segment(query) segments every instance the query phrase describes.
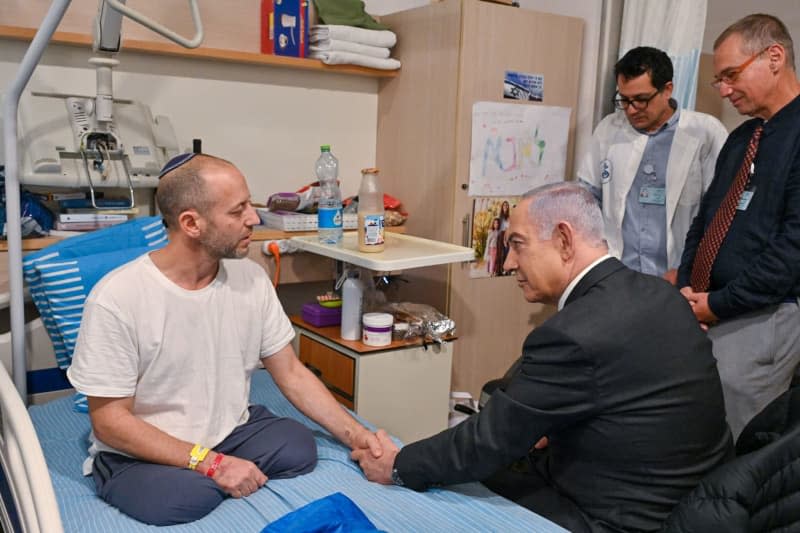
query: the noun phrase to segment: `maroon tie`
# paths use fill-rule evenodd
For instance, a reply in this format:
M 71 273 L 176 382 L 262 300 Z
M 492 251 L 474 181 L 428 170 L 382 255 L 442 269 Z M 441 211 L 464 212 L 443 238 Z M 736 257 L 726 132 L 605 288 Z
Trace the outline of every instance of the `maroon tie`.
M 696 292 L 704 292 L 708 290 L 710 283 L 711 270 L 720 247 L 731 225 L 740 199 L 749 179 L 751 166 L 757 151 L 763 128 L 760 124 L 754 131 L 747 147 L 744 160 L 734 181 L 720 205 L 700 242 L 696 253 L 690 278 L 692 290 Z

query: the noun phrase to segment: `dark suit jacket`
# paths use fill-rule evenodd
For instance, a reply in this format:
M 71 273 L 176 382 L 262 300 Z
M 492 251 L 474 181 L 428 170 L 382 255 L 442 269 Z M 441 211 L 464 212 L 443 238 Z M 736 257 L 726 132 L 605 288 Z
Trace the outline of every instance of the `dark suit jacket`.
M 721 387 L 709 340 L 699 327 L 684 297 L 665 281 L 630 270 L 613 258 L 596 265 L 575 287 L 562 310 L 530 333 L 524 343 L 521 365 L 504 390 L 495 391 L 484 409 L 458 426 L 402 448 L 394 463 L 404 484 L 419 491 L 432 485 L 482 480 L 525 454 L 542 435 L 550 438 L 547 466 L 549 482 L 563 495 L 571 499 L 592 520 L 626 530 L 656 530 L 682 496 L 698 484 L 701 478 L 730 455 L 732 443 L 725 416 Z

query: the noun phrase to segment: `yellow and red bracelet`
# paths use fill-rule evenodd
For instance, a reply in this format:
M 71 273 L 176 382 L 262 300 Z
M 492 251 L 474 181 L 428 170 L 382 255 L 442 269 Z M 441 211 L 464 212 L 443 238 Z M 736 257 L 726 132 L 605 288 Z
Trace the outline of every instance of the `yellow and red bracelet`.
M 191 470 L 195 470 L 198 464 L 202 462 L 210 451 L 209 448 L 203 446 L 199 444 L 195 444 L 190 453 L 190 456 L 188 464 L 188 468 Z
M 206 476 L 212 478 L 224 457 L 223 453 L 217 453 L 216 457 L 206 472 Z

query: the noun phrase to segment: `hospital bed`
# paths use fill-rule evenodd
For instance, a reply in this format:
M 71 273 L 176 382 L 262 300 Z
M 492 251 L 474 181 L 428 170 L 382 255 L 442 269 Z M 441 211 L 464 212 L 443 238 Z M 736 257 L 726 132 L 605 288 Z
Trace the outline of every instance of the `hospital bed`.
M 367 481 L 357 465 L 349 459 L 349 449 L 289 404 L 265 370 L 258 370 L 252 377 L 251 402 L 266 405 L 272 412 L 298 420 L 314 431 L 319 454 L 319 463 L 312 473 L 291 479 L 269 481 L 263 488 L 244 500 L 229 499 L 205 518 L 193 523 L 165 528 L 169 531 L 213 532 L 224 531 L 260 531 L 265 525 L 313 501 L 340 492 L 351 499 L 377 527 L 386 531 L 511 531 L 545 532 L 562 530 L 545 519 L 493 493 L 480 484 L 472 483 L 420 493 L 399 487 L 384 486 Z M 5 526 L 21 531 L 61 532 L 73 532 L 136 532 L 151 528 L 119 512 L 96 496 L 92 478 L 82 476 L 81 465 L 87 454 L 90 421 L 82 398 L 64 397 L 26 410 L 4 367 L 0 366 L 0 406 L 3 430 L 0 462 L 9 489 L 3 491 Z M 28 289 L 52 341 L 57 363 L 63 370 L 68 367 L 77 336 L 83 304 L 93 285 L 107 272 L 147 251 L 166 244 L 166 233 L 159 217 L 142 217 L 120 225 L 65 240 L 25 257 L 24 270 Z
M 284 398 L 265 370 L 258 370 L 253 376 L 251 401 L 265 405 L 276 414 L 297 419 L 314 431 L 320 460 L 313 472 L 293 479 L 271 480 L 261 489 L 243 500 L 227 499 L 214 511 L 202 519 L 193 523 L 164 528 L 160 530 L 182 532 L 259 531 L 268 523 L 310 502 L 339 491 L 350 498 L 379 529 L 391 532 L 448 531 L 548 532 L 562 530 L 541 517 L 493 493 L 478 483 L 467 484 L 420 493 L 394 486 L 384 486 L 367 481 L 356 464 L 349 460 L 349 451 L 320 427 L 301 414 Z M 35 515 L 41 532 L 58 532 L 58 518 L 67 532 L 132 532 L 147 531 L 153 529 L 125 515 L 96 497 L 92 478 L 82 476 L 81 465 L 86 455 L 90 426 L 88 415 L 74 411 L 72 398 L 64 398 L 29 408 L 29 418 L 14 391 L 4 369 L 0 369 L 0 379 L 4 432 L 2 456 L 18 447 L 29 455 L 21 471 L 22 479 L 17 478 L 20 495 L 29 490 L 30 497 L 18 513 L 22 523 L 32 524 L 31 516 Z M 15 445 L 8 447 L 10 435 Z M 22 529 L 36 531 L 35 526 Z

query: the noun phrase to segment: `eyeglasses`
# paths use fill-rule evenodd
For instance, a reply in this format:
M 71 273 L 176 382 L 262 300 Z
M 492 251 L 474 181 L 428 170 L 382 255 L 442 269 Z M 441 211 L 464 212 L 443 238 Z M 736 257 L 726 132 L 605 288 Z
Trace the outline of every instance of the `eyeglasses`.
M 632 99 L 620 96 L 616 97 L 613 101 L 614 105 L 617 109 L 625 110 L 632 105 L 636 110 L 640 111 L 647 108 L 651 100 L 657 96 L 663 90 L 656 90 L 651 96 L 637 96 Z
M 770 45 L 752 55 L 752 56 L 743 63 L 737 66 L 729 68 L 723 71 L 719 76 L 715 76 L 713 81 L 711 82 L 711 86 L 718 90 L 722 83 L 730 85 L 736 82 L 743 71 L 753 63 L 760 55 L 769 50 L 772 45 Z

